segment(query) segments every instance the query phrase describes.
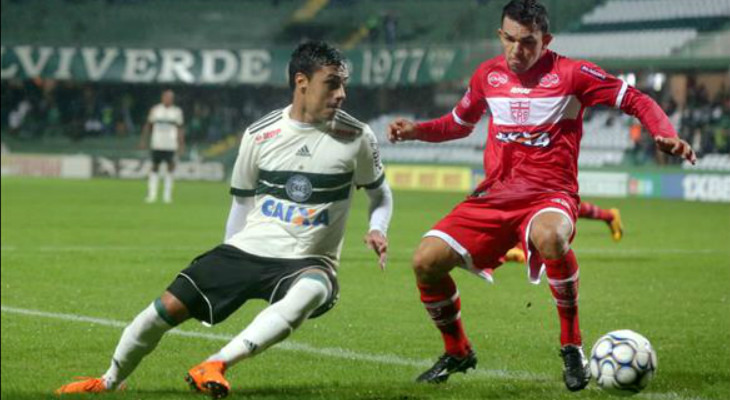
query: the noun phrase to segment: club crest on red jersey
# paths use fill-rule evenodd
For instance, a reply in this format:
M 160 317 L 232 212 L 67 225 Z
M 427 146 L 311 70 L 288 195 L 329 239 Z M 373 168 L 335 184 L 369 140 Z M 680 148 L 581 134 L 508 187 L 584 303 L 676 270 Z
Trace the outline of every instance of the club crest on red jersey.
M 544 74 L 540 79 L 539 86 L 546 88 L 551 88 L 556 86 L 560 83 L 560 79 L 558 75 L 554 73 L 547 73 L 549 74 Z
M 510 109 L 512 118 L 515 123 L 520 124 L 524 124 L 528 121 L 530 112 L 530 104 L 529 100 L 519 100 L 517 101 L 510 101 Z
M 487 80 L 489 84 L 490 85 L 496 88 L 501 86 L 507 83 L 508 79 L 507 75 L 499 72 L 492 72 L 488 74 Z

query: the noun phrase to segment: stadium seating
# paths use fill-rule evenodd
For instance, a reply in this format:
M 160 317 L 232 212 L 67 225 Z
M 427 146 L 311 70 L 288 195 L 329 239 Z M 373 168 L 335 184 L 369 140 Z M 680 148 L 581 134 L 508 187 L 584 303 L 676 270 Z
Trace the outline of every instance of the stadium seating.
M 551 47 L 556 52 L 570 57 L 593 58 L 606 58 L 665 57 L 673 54 L 697 36 L 697 31 L 693 29 L 666 29 L 668 30 L 642 31 L 603 32 L 592 34 L 585 33 L 565 34 L 556 35 Z
M 597 7 L 591 12 L 584 15 L 581 20 L 585 24 L 596 24 L 619 23 L 642 21 L 652 21 L 703 18 L 730 17 L 730 0 L 641 0 L 611 0 L 602 5 Z

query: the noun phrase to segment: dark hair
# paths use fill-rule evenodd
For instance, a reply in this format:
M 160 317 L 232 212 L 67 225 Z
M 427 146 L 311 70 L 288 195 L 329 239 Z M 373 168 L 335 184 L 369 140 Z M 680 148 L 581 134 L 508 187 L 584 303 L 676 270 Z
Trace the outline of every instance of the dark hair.
M 308 78 L 312 77 L 313 73 L 323 66 L 328 65 L 345 66 L 345 58 L 339 50 L 328 44 L 322 41 L 308 41 L 299 45 L 292 54 L 289 64 L 288 71 L 289 85 L 291 89 L 295 89 L 295 75 L 298 73 L 304 73 Z
M 547 10 L 545 6 L 536 0 L 511 0 L 508 4 L 504 6 L 501 19 L 502 23 L 506 16 L 522 25 L 531 26 L 536 26 L 545 34 L 549 32 L 549 19 Z

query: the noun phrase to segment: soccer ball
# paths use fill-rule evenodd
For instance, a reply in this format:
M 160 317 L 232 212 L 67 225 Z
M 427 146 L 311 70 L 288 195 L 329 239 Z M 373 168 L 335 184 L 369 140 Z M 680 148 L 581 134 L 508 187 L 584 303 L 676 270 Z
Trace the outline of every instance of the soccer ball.
M 592 376 L 596 381 L 598 386 L 612 394 L 623 396 L 627 396 L 635 394 L 646 388 L 655 373 L 657 366 L 657 357 L 649 341 L 643 336 L 631 330 L 617 330 L 602 336 L 594 345 L 591 352 L 590 367 Z

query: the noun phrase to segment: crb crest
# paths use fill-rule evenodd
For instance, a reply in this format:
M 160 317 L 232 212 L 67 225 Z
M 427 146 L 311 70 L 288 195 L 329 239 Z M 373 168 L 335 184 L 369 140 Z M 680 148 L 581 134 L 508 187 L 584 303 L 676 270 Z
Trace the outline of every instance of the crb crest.
M 529 120 L 530 108 L 530 104 L 529 100 L 520 100 L 516 101 L 510 101 L 510 108 L 512 119 L 515 123 L 520 124 L 525 124 Z
M 303 175 L 297 174 L 290 177 L 287 181 L 285 185 L 286 192 L 289 198 L 294 201 L 300 203 L 307 201 L 311 197 L 312 193 L 312 185 L 308 178 Z

